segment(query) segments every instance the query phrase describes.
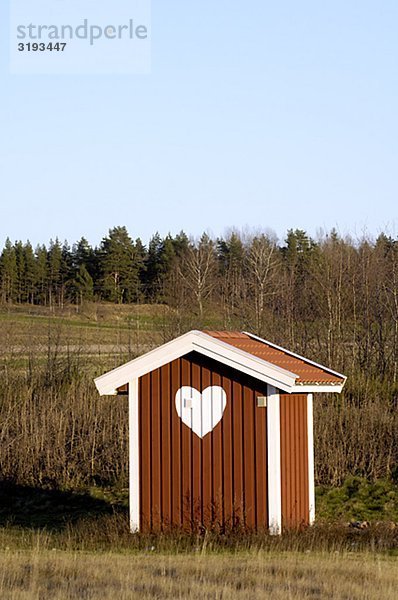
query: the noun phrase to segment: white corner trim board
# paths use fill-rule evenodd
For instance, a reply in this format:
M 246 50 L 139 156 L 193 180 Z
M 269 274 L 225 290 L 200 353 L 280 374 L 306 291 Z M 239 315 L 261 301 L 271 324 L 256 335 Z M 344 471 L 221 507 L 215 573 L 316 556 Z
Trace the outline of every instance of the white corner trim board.
M 307 395 L 307 426 L 308 448 L 308 470 L 309 492 L 309 522 L 311 526 L 314 523 L 315 519 L 315 484 L 314 461 L 314 445 L 313 422 L 313 394 L 311 393 Z
M 140 505 L 139 492 L 140 488 L 139 475 L 139 421 L 138 398 L 138 378 L 129 382 L 129 498 L 130 520 L 130 529 L 132 533 L 140 531 Z
M 271 535 L 279 535 L 282 531 L 282 510 L 281 487 L 281 452 L 280 429 L 280 397 L 275 387 L 268 385 L 267 388 L 268 393 L 267 408 L 267 435 L 268 479 L 268 501 L 269 523 L 269 530 Z

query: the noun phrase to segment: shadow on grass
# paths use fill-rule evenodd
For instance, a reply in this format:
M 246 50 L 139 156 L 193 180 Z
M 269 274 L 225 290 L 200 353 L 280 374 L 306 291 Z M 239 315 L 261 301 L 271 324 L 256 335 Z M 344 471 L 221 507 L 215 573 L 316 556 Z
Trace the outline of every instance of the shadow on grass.
M 97 499 L 87 492 L 80 493 L 17 485 L 9 481 L 0 481 L 0 552 L 3 547 L 20 549 L 35 548 L 80 551 L 133 551 L 177 553 L 184 552 L 204 553 L 211 552 L 269 551 L 276 552 L 292 551 L 297 552 L 354 552 L 359 551 L 398 552 L 398 524 L 390 522 L 381 522 L 359 529 L 340 522 L 320 522 L 312 527 L 296 530 L 286 530 L 282 536 L 271 536 L 266 532 L 257 532 L 233 526 L 229 531 L 206 530 L 195 533 L 176 528 L 157 533 L 130 534 L 127 510 L 123 503 L 123 497 L 109 491 L 98 488 L 92 492 L 104 495 Z
M 38 488 L 18 485 L 8 481 L 0 481 L 0 527 L 9 526 L 18 526 L 26 528 L 39 529 L 44 528 L 55 531 L 64 529 L 68 525 L 73 524 L 80 520 L 94 519 L 111 515 L 117 512 L 122 513 L 126 510 L 119 506 L 116 507 L 104 500 L 94 498 L 89 494 Z

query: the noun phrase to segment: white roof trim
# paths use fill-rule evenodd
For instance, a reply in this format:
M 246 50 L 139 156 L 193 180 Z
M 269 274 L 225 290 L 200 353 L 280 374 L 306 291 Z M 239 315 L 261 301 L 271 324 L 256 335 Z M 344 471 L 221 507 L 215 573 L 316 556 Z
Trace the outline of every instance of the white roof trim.
M 347 378 L 346 376 L 320 364 L 310 360 L 302 356 L 277 345 L 255 335 L 248 332 L 242 332 L 251 338 L 266 344 L 291 356 L 302 360 L 306 363 L 319 368 L 337 377 L 341 377 L 344 381 L 340 387 L 343 387 Z M 323 384 L 323 387 L 331 387 L 336 388 L 340 385 L 333 384 Z M 314 384 L 309 386 L 315 389 L 310 391 L 315 391 L 316 387 L 319 391 L 319 385 Z M 298 386 L 296 387 L 309 387 L 308 385 L 304 386 Z
M 228 343 L 200 331 L 191 331 L 95 379 L 95 383 L 100 395 L 115 395 L 120 387 L 144 375 L 149 372 L 189 353 L 195 351 L 286 392 L 291 393 L 331 392 L 340 393 L 345 385 L 346 377 L 325 367 L 249 333 L 248 336 L 324 370 L 343 379 L 342 384 L 296 384 L 298 375 L 253 355 Z
M 291 392 L 298 376 L 286 370 L 200 331 L 191 331 L 95 379 L 95 383 L 100 395 L 115 395 L 118 388 L 141 376 L 170 362 L 190 352 L 195 351 L 225 364 L 257 379 L 270 384 L 286 392 Z
M 302 385 L 298 384 L 292 387 L 288 392 L 293 394 L 298 393 L 306 393 L 304 394 L 313 393 L 341 393 L 345 383 L 345 381 L 341 384 L 335 384 L 331 383 L 327 384 L 326 383 L 318 384 L 306 384 Z

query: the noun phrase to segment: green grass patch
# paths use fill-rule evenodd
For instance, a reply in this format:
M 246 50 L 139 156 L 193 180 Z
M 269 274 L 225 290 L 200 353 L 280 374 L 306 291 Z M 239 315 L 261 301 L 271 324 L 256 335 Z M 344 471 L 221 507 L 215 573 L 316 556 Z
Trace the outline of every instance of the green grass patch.
M 318 487 L 316 491 L 316 508 L 317 518 L 325 519 L 334 521 L 339 520 L 349 521 L 353 520 L 374 522 L 379 521 L 391 521 L 398 522 L 398 485 L 392 481 L 386 480 L 380 480 L 372 482 L 360 477 L 352 477 L 347 479 L 341 487 Z

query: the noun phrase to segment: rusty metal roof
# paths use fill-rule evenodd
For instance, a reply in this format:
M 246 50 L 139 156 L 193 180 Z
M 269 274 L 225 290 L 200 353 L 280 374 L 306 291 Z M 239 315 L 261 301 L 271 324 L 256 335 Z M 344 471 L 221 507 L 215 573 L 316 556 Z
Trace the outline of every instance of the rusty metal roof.
M 297 375 L 296 385 L 342 385 L 345 381 L 345 377 L 327 368 L 317 364 L 307 359 L 271 343 L 246 333 L 230 331 L 204 331 L 207 335 L 229 344 L 246 352 L 293 373 Z

